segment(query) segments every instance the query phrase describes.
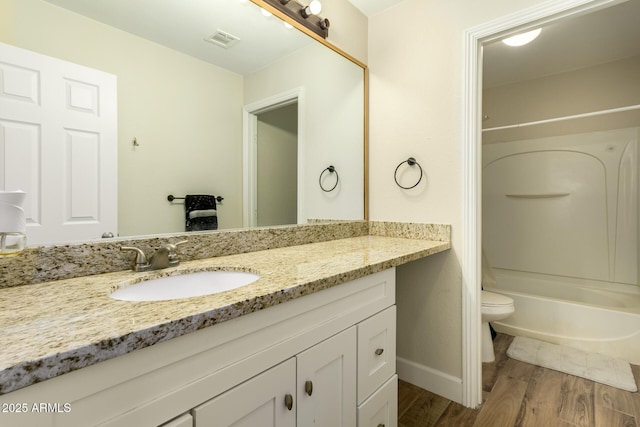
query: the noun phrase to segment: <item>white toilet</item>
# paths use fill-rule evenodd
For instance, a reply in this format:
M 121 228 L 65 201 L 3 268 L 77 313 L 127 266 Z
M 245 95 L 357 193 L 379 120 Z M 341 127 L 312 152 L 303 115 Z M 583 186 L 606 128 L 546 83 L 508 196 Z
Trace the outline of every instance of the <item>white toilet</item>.
M 508 317 L 515 312 L 513 299 L 503 295 L 482 290 L 481 293 L 481 310 L 482 332 L 482 362 L 493 362 L 495 358 L 493 343 L 489 326 L 489 322 L 500 320 Z

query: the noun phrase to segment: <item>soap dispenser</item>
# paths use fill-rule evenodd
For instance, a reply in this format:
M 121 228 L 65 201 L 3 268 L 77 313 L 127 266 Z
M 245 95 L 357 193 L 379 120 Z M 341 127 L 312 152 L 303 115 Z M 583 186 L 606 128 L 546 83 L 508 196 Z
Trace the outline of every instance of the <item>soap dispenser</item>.
M 22 191 L 0 191 L 0 256 L 14 256 L 26 247 L 26 219 L 23 206 L 26 197 L 26 193 Z

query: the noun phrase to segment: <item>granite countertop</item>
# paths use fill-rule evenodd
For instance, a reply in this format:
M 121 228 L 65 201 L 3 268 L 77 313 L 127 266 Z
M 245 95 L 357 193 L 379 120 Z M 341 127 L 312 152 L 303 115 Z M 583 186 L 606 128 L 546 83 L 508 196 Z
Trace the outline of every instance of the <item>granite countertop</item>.
M 370 235 L 184 262 L 178 267 L 143 273 L 124 271 L 0 289 L 0 335 L 2 339 L 2 350 L 0 354 L 0 394 L 4 394 L 44 380 L 106 360 L 185 334 L 386 269 L 449 249 L 450 242 Z M 213 269 L 230 269 L 257 273 L 261 278 L 250 285 L 213 295 L 168 301 L 146 302 L 117 301 L 108 297 L 113 291 L 137 280 Z

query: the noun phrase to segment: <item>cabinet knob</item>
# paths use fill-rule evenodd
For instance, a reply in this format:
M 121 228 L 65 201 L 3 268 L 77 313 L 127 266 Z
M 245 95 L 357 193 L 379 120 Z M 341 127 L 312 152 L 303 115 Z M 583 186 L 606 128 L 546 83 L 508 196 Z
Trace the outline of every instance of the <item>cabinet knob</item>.
M 291 411 L 293 407 L 293 396 L 290 394 L 286 394 L 284 400 L 286 408 Z
M 312 381 L 306 381 L 305 384 L 305 392 L 310 396 L 312 395 L 313 389 L 313 385 Z
M 383 348 L 379 348 L 375 350 L 375 354 L 379 356 L 383 354 L 384 350 Z

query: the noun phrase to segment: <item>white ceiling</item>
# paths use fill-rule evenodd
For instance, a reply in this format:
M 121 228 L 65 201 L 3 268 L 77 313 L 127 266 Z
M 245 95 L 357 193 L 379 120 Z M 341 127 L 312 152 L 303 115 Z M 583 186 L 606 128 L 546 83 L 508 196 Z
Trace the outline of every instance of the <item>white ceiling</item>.
M 348 0 L 366 16 L 371 16 L 393 6 L 405 0 Z
M 273 62 L 279 58 L 301 49 L 314 40 L 296 29 L 285 28 L 282 21 L 273 16 L 265 17 L 256 5 L 246 0 L 118 0 L 98 1 L 76 0 L 45 0 L 48 2 L 73 11 L 109 25 L 129 32 L 243 75 L 257 70 Z M 228 50 L 203 40 L 219 29 L 238 37 L 240 41 Z
M 483 73 L 484 87 L 493 87 L 516 82 L 523 81 L 604 63 L 628 57 L 640 55 L 640 0 L 631 0 L 627 2 L 592 13 L 562 20 L 557 23 L 544 27 L 539 37 L 529 44 L 521 47 L 510 47 L 499 41 L 484 47 L 484 68 Z
M 294 29 L 288 29 L 275 17 L 266 18 L 260 12 L 258 7 L 246 0 L 120 0 L 98 1 L 74 0 L 45 0 L 52 3 L 196 57 L 216 64 L 240 74 L 246 74 L 261 68 L 283 56 L 301 49 L 312 42 L 311 38 Z M 530 44 L 520 47 L 509 47 L 499 42 L 484 47 L 484 87 L 492 87 L 558 73 L 640 54 L 640 0 L 629 0 L 628 2 L 593 13 L 567 19 L 543 28 L 541 35 Z M 348 0 L 368 16 L 378 13 L 405 0 Z M 203 40 L 219 29 L 240 37 L 241 42 L 226 50 Z

